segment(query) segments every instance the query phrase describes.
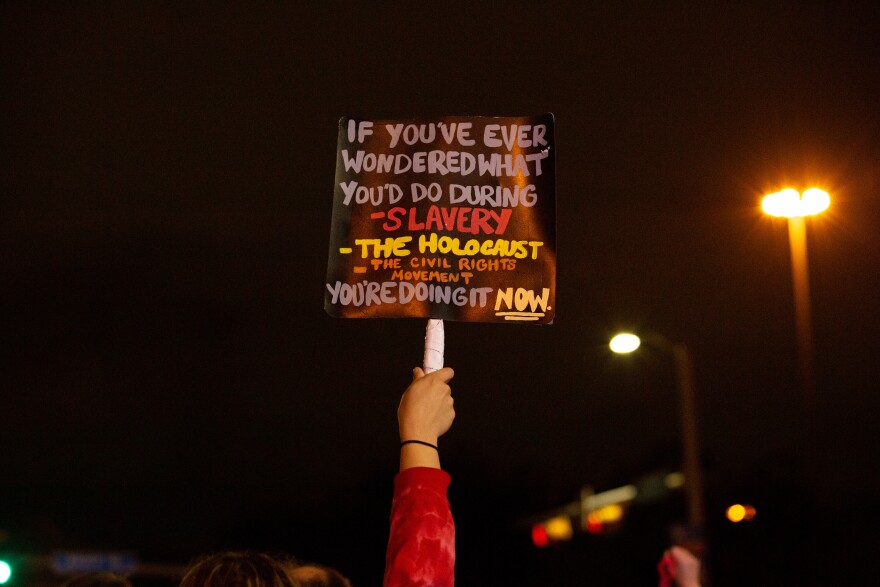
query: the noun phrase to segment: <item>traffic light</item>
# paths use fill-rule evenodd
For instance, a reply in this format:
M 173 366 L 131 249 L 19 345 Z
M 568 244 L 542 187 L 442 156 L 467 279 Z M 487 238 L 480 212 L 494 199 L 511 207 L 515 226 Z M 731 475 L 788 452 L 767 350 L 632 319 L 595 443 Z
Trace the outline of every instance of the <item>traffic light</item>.
M 12 566 L 8 562 L 4 560 L 0 560 L 0 585 L 6 584 L 11 580 L 12 574 Z
M 584 523 L 584 529 L 591 534 L 599 534 L 612 528 L 621 520 L 624 514 L 624 509 L 622 505 L 617 503 L 614 503 L 602 506 L 587 513 Z
M 558 515 L 533 525 L 531 534 L 533 543 L 536 547 L 542 548 L 555 543 L 566 541 L 571 539 L 574 533 L 571 517 L 567 515 Z
M 572 539 L 575 533 L 587 532 L 594 535 L 612 533 L 620 528 L 629 508 L 633 505 L 643 505 L 662 499 L 672 490 L 681 488 L 684 483 L 684 475 L 678 471 L 670 473 L 654 473 L 641 478 L 637 482 L 597 493 L 589 486 L 582 486 L 578 500 L 530 518 L 532 543 L 540 548 Z

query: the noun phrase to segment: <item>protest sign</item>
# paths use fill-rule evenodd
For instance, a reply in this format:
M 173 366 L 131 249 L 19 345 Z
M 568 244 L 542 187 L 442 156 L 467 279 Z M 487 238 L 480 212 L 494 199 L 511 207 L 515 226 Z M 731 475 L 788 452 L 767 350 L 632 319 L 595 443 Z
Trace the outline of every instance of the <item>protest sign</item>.
M 526 117 L 450 117 L 410 120 L 368 120 L 344 117 L 339 122 L 336 177 L 324 306 L 329 315 L 347 318 L 418 317 L 458 321 L 552 323 L 555 313 L 555 156 L 553 115 Z

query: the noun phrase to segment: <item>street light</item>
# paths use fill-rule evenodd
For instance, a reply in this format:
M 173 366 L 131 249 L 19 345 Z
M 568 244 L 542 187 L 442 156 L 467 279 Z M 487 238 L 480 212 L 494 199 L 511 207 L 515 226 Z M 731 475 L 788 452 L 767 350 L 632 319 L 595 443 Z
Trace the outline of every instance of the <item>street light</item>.
M 680 407 L 684 481 L 684 489 L 687 501 L 688 515 L 688 525 L 700 533 L 705 525 L 705 516 L 703 504 L 702 473 L 700 465 L 696 401 L 692 362 L 690 354 L 685 344 L 672 342 L 660 335 L 655 334 L 648 336 L 648 343 L 671 354 L 675 363 L 676 383 Z M 622 333 L 613 337 L 609 343 L 611 350 L 619 354 L 631 353 L 640 347 L 641 341 L 639 337 L 631 333 Z
M 609 345 L 612 351 L 619 354 L 624 354 L 632 352 L 638 349 L 641 343 L 640 339 L 637 335 L 630 333 L 621 333 L 616 335 L 610 340 Z
M 827 192 L 818 188 L 810 188 L 801 195 L 796 190 L 790 188 L 765 196 L 762 201 L 762 208 L 768 215 L 790 218 L 799 218 L 819 214 L 830 206 L 830 198 Z
M 806 190 L 801 194 L 790 188 L 765 196 L 762 201 L 762 208 L 768 215 L 787 218 L 791 259 L 796 326 L 801 376 L 807 420 L 810 428 L 815 427 L 816 408 L 817 404 L 815 382 L 813 351 L 810 322 L 810 304 L 807 247 L 805 218 L 821 213 L 830 206 L 830 197 L 826 191 L 814 187 Z

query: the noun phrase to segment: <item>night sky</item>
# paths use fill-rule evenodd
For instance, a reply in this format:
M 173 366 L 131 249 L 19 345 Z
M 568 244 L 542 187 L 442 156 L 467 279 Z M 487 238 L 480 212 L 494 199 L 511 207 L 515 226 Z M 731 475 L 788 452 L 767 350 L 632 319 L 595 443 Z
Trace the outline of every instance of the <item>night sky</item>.
M 662 352 L 647 347 L 631 357 L 613 357 L 605 343 L 621 327 L 686 343 L 694 355 L 714 584 L 808 584 L 848 574 L 855 585 L 878 572 L 880 372 L 876 334 L 880 328 L 880 5 L 870 2 L 610 3 L 606 6 L 519 1 L 481 5 L 474 3 L 77 3 L 5 2 L 0 10 L 0 101 L 3 162 L 0 189 L 0 553 L 82 548 L 137 551 L 145 560 L 177 562 L 223 547 L 281 550 L 337 566 L 360 586 L 380 584 L 397 447 L 396 406 L 422 353 L 425 321 L 332 319 L 322 309 L 340 116 L 380 119 L 460 115 L 520 116 L 552 112 L 556 118 L 557 315 L 551 326 L 447 323 L 446 364 L 455 368 L 456 423 L 440 444 L 458 527 L 459 585 L 651 585 L 669 524 L 684 517 L 680 494 L 636 511 L 613 536 L 583 536 L 545 551 L 532 548 L 524 519 L 575 499 L 582 485 L 609 490 L 656 470 L 679 468 L 679 433 L 673 364 Z M 786 221 L 761 214 L 760 199 L 768 192 L 819 185 L 831 193 L 831 208 L 807 223 L 818 402 L 818 448 L 810 467 L 798 363 Z M 736 500 L 754 502 L 759 515 L 751 525 L 732 527 L 723 508 Z

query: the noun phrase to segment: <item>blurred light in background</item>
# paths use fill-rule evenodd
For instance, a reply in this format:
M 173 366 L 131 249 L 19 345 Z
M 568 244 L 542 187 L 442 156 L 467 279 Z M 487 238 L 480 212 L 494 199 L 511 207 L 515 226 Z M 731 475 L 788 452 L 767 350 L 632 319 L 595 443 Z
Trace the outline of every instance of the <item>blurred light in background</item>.
M 726 517 L 730 522 L 737 523 L 744 521 L 752 521 L 756 515 L 756 511 L 753 506 L 745 504 L 734 504 L 727 508 L 726 513 Z
M 570 516 L 564 515 L 559 515 L 536 524 L 532 528 L 532 541 L 535 546 L 541 548 L 545 547 L 552 543 L 570 540 L 573 536 L 573 527 Z
M 591 512 L 586 519 L 585 529 L 592 534 L 598 534 L 602 532 L 603 527 L 603 523 L 596 517 L 594 512 Z
M 549 543 L 549 538 L 546 531 L 544 525 L 539 523 L 533 526 L 531 534 L 533 543 L 536 547 L 541 548 L 546 547 Z
M 571 539 L 573 535 L 573 529 L 570 517 L 566 516 L 558 516 L 546 521 L 545 526 L 548 536 L 551 540 L 562 541 Z
M 589 513 L 586 520 L 586 529 L 589 533 L 596 534 L 601 533 L 604 527 L 609 524 L 613 524 L 621 520 L 624 513 L 624 509 L 620 504 L 614 503 L 597 508 Z
M 628 333 L 620 333 L 612 338 L 608 344 L 613 352 L 621 354 L 630 353 L 639 348 L 640 344 L 640 338 L 634 334 Z
M 0 560 L 0 584 L 4 584 L 8 582 L 12 574 L 12 570 L 10 566 L 7 562 Z
M 685 482 L 685 477 L 683 473 L 679 472 L 668 473 L 664 478 L 664 484 L 667 488 L 671 489 L 675 489 L 683 487 Z
M 762 208 L 764 212 L 770 215 L 790 218 L 808 216 L 817 214 L 828 208 L 830 204 L 829 194 L 823 190 L 816 188 L 807 189 L 802 195 L 790 188 L 765 196 L 762 201 Z

